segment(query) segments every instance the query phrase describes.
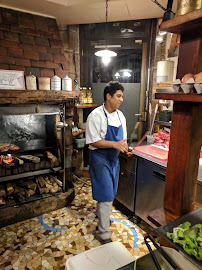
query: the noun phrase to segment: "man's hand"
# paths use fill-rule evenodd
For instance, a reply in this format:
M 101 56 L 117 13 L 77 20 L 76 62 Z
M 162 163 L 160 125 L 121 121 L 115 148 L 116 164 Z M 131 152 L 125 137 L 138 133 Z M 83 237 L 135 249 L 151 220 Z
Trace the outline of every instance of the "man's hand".
M 133 148 L 132 147 L 128 147 L 128 151 L 124 153 L 128 156 L 126 157 L 128 157 L 132 156 L 133 152 Z
M 126 152 L 124 153 L 128 152 L 128 148 L 127 141 L 125 140 L 120 140 L 122 141 L 113 142 L 113 148 L 114 148 L 122 152 L 122 153 Z

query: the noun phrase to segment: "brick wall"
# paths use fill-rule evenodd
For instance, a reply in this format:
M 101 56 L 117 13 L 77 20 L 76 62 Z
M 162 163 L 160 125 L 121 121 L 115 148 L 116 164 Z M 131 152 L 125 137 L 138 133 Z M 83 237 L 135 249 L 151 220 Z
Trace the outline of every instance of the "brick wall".
M 55 75 L 55 74 L 61 78 L 69 74 L 68 65 L 65 57 L 63 44 L 61 40 L 57 24 L 55 19 L 48 18 L 16 11 L 10 9 L 0 8 L 0 69 L 23 70 L 27 76 L 31 72 L 37 77 L 44 76 L 51 77 Z
M 66 60 L 67 60 L 69 72 L 68 76 L 71 77 L 72 81 L 77 80 L 80 86 L 80 60 L 79 41 L 79 25 L 58 25 L 59 29 L 61 38 L 64 46 L 64 52 Z

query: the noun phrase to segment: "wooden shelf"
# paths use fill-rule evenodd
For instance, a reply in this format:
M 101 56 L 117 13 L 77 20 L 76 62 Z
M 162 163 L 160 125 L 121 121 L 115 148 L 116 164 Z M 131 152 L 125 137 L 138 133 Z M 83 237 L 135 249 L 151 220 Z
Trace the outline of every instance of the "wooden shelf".
M 74 137 L 81 134 L 85 133 L 85 129 L 82 130 L 77 132 L 72 132 L 72 136 L 74 136 Z
M 83 105 L 75 105 L 76 108 L 81 108 L 81 109 L 85 108 L 89 108 L 96 107 L 99 105 L 97 104 L 87 104 Z
M 43 90 L 0 90 L 0 104 L 42 104 L 40 103 L 52 104 L 65 103 L 69 101 L 73 100 L 79 97 L 79 93 L 78 92 L 70 91 L 72 92 L 67 91 L 63 91 Z
M 171 127 L 171 124 L 172 123 L 163 121 L 155 120 L 154 123 L 160 126 L 169 127 Z
M 197 27 L 199 29 L 201 29 L 202 25 L 202 8 L 188 13 L 187 14 L 176 17 L 173 19 L 163 22 L 160 26 L 160 30 L 163 31 L 179 34 L 181 34 L 185 32 L 192 31 L 190 30 L 196 31 Z
M 164 208 L 160 208 L 153 211 L 148 214 L 148 219 L 154 224 L 158 227 L 164 225 L 165 225 L 170 222 L 174 220 L 180 216 L 176 215 L 175 215 L 169 212 L 165 209 Z M 194 205 L 193 210 L 201 206 L 201 204 L 197 202 L 194 202 Z
M 182 93 L 178 92 L 180 93 L 156 93 L 155 96 L 156 99 L 171 100 L 175 101 L 188 102 L 202 102 L 202 95 L 196 94 L 195 93 L 191 94 L 186 94 Z
M 0 182 L 8 181 L 18 179 L 24 178 L 28 177 L 33 176 L 44 174 L 52 173 L 53 172 L 57 172 L 61 170 L 63 168 L 59 167 L 53 167 L 55 168 L 50 168 L 36 171 L 21 173 L 16 175 L 12 175 L 8 176 L 0 177 Z

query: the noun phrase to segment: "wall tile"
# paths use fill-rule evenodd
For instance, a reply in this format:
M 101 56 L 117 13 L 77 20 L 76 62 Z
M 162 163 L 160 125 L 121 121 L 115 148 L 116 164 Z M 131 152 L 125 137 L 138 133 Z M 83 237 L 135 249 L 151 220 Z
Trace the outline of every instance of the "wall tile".
M 7 64 L 15 64 L 15 62 L 14 58 L 5 56 L 0 56 L 0 63 Z
M 18 13 L 18 21 L 19 27 L 23 27 L 26 28 L 35 29 L 35 25 L 33 19 L 33 15 L 27 13 L 19 12 Z
M 20 34 L 11 32 L 5 31 L 4 32 L 4 39 L 7 40 L 14 41 L 19 43 L 19 35 Z
M 29 59 L 15 58 L 15 61 L 16 65 L 25 66 L 30 66 L 30 60 Z
M 32 44 L 32 45 L 35 44 L 35 41 L 33 36 L 20 34 L 20 41 L 21 43 Z
M 29 51 L 27 50 L 25 51 L 24 52 L 24 58 L 35 60 L 39 60 L 39 56 L 38 52 L 33 51 Z
M 39 77 L 41 76 L 40 72 L 40 68 L 30 67 L 26 67 L 26 75 L 29 75 L 30 73 L 31 72 L 34 76 Z
M 41 72 L 41 77 L 50 77 L 50 78 L 54 76 L 54 70 L 50 69 L 42 69 Z
M 38 45 L 49 47 L 50 46 L 49 41 L 47 38 L 37 37 L 35 37 L 35 44 Z

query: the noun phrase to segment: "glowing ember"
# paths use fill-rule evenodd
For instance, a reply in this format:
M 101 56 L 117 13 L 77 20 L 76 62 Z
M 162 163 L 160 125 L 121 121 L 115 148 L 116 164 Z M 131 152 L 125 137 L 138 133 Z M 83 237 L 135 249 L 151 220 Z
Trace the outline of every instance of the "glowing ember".
M 7 154 L 5 157 L 5 155 L 1 155 L 0 158 L 0 164 L 4 163 L 3 162 L 7 164 L 11 163 L 13 160 L 11 154 Z

